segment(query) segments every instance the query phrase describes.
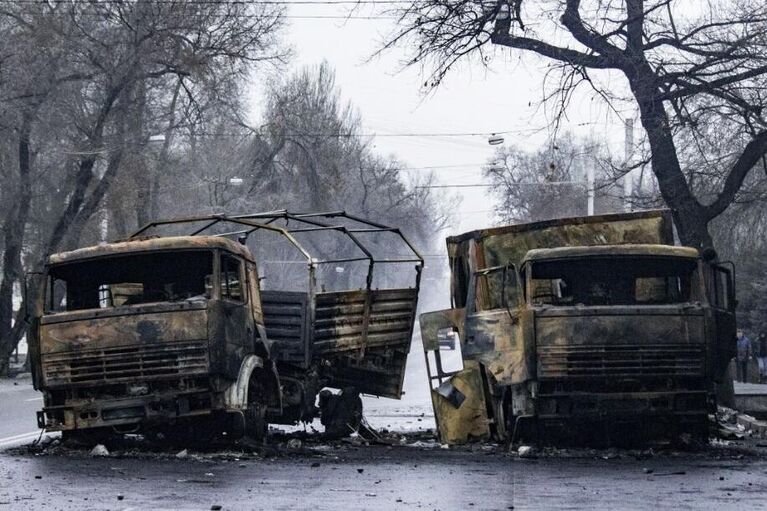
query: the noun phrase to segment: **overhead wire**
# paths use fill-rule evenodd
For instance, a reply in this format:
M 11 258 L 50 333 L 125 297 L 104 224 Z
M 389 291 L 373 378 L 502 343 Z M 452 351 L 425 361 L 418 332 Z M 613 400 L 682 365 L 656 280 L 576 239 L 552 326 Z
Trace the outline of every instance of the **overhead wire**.
M 408 5 L 408 0 L 321 0 L 315 1 L 305 0 L 186 0 L 182 2 L 175 0 L 133 0 L 135 4 L 142 3 L 148 5 L 169 5 L 182 7 L 189 6 L 256 6 L 261 5 L 284 6 L 297 5 L 307 7 L 318 7 L 345 6 L 355 7 L 361 5 L 369 6 L 384 5 Z M 224 13 L 192 12 L 174 11 L 175 16 L 214 16 L 253 19 L 265 19 L 279 17 L 287 19 L 370 20 L 397 20 L 399 16 L 378 14 L 370 15 L 351 14 L 353 13 L 326 15 L 269 13 L 267 14 L 257 13 L 229 12 Z M 11 4 L 29 7 L 48 7 L 54 9 L 60 6 L 73 6 L 91 8 L 97 8 L 102 6 L 115 5 L 121 6 L 130 5 L 123 0 L 0 0 L 0 4 Z M 100 17 L 104 15 L 97 12 L 80 10 L 76 15 Z M 46 12 L 46 14 L 69 14 L 69 11 L 53 11 Z M 39 13 L 42 11 L 29 11 L 20 13 L 30 15 Z
M 355 5 L 396 5 L 413 3 L 408 0 L 319 0 L 315 1 L 309 0 L 196 0 L 133 0 L 133 3 L 176 5 L 230 5 L 234 6 L 241 5 Z M 51 6 L 49 5 L 88 5 L 95 6 L 109 4 L 127 5 L 126 0 L 0 0 L 0 3 L 6 3 Z
M 325 133 L 319 132 L 304 132 L 296 131 L 281 133 L 285 136 L 294 136 L 320 138 L 365 138 L 369 137 L 384 138 L 432 138 L 445 137 L 449 138 L 456 137 L 484 137 L 498 135 L 514 134 L 514 130 L 505 130 L 503 131 L 450 132 L 424 132 L 374 133 L 347 133 L 329 132 Z M 258 130 L 252 130 L 252 132 L 212 132 L 194 133 L 195 137 L 213 138 L 220 137 L 246 137 L 253 134 L 257 134 Z

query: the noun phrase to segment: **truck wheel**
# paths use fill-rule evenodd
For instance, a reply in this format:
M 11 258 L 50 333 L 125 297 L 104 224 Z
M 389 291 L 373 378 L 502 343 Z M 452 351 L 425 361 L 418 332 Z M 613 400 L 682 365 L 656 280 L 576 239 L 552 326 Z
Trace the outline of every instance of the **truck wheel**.
M 266 414 L 267 406 L 264 402 L 267 390 L 257 372 L 254 372 L 249 382 L 248 390 L 247 409 L 243 410 L 244 420 L 244 435 L 254 440 L 265 440 L 268 432 L 268 424 L 266 418 Z
M 245 435 L 254 440 L 266 440 L 268 429 L 268 424 L 266 420 L 266 406 L 264 405 L 253 403 L 244 411 L 245 429 Z

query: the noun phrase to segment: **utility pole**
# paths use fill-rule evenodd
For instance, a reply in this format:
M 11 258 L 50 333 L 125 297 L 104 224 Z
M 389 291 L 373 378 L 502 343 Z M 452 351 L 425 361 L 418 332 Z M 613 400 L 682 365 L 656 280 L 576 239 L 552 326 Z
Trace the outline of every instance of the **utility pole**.
M 99 225 L 100 229 L 100 245 L 104 245 L 108 242 L 109 224 L 109 213 L 108 208 L 105 206 L 100 209 L 101 217 Z
M 625 121 L 625 137 L 624 148 L 625 152 L 624 159 L 624 163 L 626 170 L 623 179 L 624 203 L 624 211 L 629 213 L 632 209 L 631 201 L 633 192 L 633 182 L 630 168 L 633 145 L 633 138 L 634 118 L 627 118 Z
M 587 216 L 594 216 L 595 188 L 595 172 L 593 164 L 587 164 Z

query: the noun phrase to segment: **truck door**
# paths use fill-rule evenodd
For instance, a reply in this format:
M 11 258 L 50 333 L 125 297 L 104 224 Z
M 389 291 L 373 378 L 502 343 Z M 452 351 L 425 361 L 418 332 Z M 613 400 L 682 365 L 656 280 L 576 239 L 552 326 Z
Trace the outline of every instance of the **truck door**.
M 221 252 L 220 261 L 220 293 L 224 316 L 225 354 L 227 373 L 238 374 L 243 358 L 253 352 L 254 324 L 253 315 L 248 305 L 249 296 L 247 282 L 243 260 L 229 253 Z
M 736 326 L 735 311 L 736 305 L 734 282 L 734 266 L 730 263 L 711 265 L 708 294 L 710 303 L 714 312 L 715 328 L 715 345 L 713 351 L 715 359 L 714 366 L 714 378 L 717 383 L 721 381 L 730 362 L 736 352 Z
M 495 433 L 502 437 L 504 425 L 492 387 L 497 375 L 507 370 L 504 346 L 509 344 L 514 324 L 518 323 L 516 313 L 519 297 L 516 273 L 513 265 L 482 270 L 475 273 L 469 281 L 466 309 L 445 310 L 421 315 L 420 322 L 435 417 L 441 440 L 446 443 L 462 443 L 474 438 L 485 439 Z M 451 345 L 448 336 L 454 332 L 458 334 L 458 354 L 449 352 Z M 456 354 L 460 363 L 456 364 Z
M 463 338 L 464 309 L 448 309 L 422 314 L 419 318 L 422 342 L 426 359 L 427 373 L 435 419 L 441 442 L 449 444 L 463 443 L 472 438 L 485 439 L 489 438 L 489 430 L 480 368 L 476 362 L 464 360 L 462 356 Z

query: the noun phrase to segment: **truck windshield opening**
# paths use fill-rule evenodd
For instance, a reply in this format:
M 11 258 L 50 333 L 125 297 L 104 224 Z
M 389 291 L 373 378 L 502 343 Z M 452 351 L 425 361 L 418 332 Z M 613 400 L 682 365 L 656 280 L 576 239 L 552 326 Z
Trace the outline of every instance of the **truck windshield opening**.
M 212 252 L 187 250 L 185 251 L 162 252 L 106 257 L 92 260 L 62 264 L 50 267 L 46 295 L 46 312 L 55 312 L 128 306 L 148 303 L 204 300 L 211 297 L 213 265 Z
M 530 302 L 535 305 L 635 305 L 671 304 L 690 302 L 692 297 L 692 283 L 697 265 L 694 259 L 674 257 L 587 257 L 577 259 L 538 261 L 532 263 Z

